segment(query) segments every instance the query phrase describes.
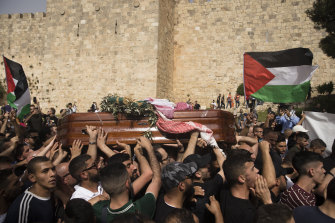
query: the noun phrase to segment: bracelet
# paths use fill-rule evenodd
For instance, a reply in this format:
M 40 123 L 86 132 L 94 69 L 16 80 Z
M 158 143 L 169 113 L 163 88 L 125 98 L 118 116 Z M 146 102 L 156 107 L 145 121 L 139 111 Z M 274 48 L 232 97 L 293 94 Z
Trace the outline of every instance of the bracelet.
M 327 174 L 331 175 L 333 178 L 335 177 L 333 173 L 329 172 Z
M 90 145 L 95 145 L 97 143 L 95 142 L 89 142 Z

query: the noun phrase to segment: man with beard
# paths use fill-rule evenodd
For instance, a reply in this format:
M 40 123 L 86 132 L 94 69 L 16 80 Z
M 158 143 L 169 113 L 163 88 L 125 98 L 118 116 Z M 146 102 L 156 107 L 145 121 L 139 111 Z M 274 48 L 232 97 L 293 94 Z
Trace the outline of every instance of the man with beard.
M 92 159 L 90 155 L 86 154 L 78 156 L 71 161 L 69 165 L 69 171 L 73 178 L 74 178 L 78 181 L 78 185 L 74 186 L 75 190 L 70 199 L 79 198 L 83 199 L 87 201 L 103 193 L 103 188 L 100 186 L 99 181 L 98 169 L 94 159 Z
M 190 208 L 193 213 L 199 218 L 199 222 L 209 222 L 212 216 L 209 211 L 207 211 L 205 204 L 209 202 L 209 197 L 213 195 L 218 196 L 224 180 L 224 176 L 222 168 L 222 165 L 225 159 L 225 157 L 220 148 L 218 147 L 213 148 L 212 150 L 215 155 L 217 159 L 220 170 L 211 180 L 210 177 L 210 173 L 209 169 L 211 160 L 211 154 L 207 153 L 206 155 L 200 156 L 199 154 L 195 154 L 195 147 L 194 143 L 196 142 L 198 134 L 198 132 L 194 132 L 191 136 L 190 141 L 184 155 L 183 163 L 189 163 L 193 162 L 197 164 L 197 171 L 193 175 L 192 180 L 194 186 L 200 188 L 203 192 L 203 194 L 198 194 L 201 196 L 196 196 L 196 203 Z M 197 145 L 201 148 L 206 148 L 207 144 L 203 139 L 197 140 Z
M 162 183 L 165 194 L 160 194 L 160 195 L 157 201 L 156 213 L 154 218 L 155 222 L 163 222 L 168 214 L 174 210 L 178 208 L 180 209 L 184 207 L 184 202 L 189 200 L 193 197 L 194 191 L 191 176 L 196 172 L 197 168 L 196 163 L 192 162 L 186 164 L 178 162 L 174 162 L 165 166 L 162 170 Z
M 156 200 L 161 184 L 160 167 L 155 155 L 154 150 L 149 140 L 142 136 L 138 141 L 139 146 L 146 150 L 149 158 L 149 162 L 153 173 L 152 181 L 147 187 L 145 195 L 139 199 L 133 202 L 129 196 L 131 189 L 130 177 L 126 168 L 122 163 L 116 162 L 109 165 L 102 169 L 100 175 L 101 179 L 101 183 L 104 189 L 110 195 L 110 200 L 100 201 L 93 206 L 98 223 L 101 222 L 111 222 L 113 219 L 121 214 L 138 212 L 148 217 L 152 218 L 155 210 Z
M 75 191 L 72 195 L 71 199 L 76 198 L 81 198 L 87 201 L 103 193 L 103 189 L 99 184 L 98 169 L 96 161 L 97 153 L 97 139 L 98 131 L 101 132 L 101 127 L 99 130 L 93 126 L 86 126 L 86 131 L 89 136 L 89 144 L 88 148 L 87 153 L 76 157 L 70 162 L 69 167 L 69 171 L 73 178 L 74 178 L 78 181 L 78 185 L 75 186 Z
M 127 153 L 118 153 L 114 155 L 108 159 L 108 165 L 110 165 L 116 163 L 121 163 L 125 166 L 127 171 L 130 178 L 131 188 L 130 193 L 131 191 L 131 196 L 133 199 L 136 194 L 137 196 L 136 198 L 143 195 L 143 193 L 138 194 L 141 190 L 141 192 L 145 192 L 145 185 L 152 179 L 152 175 L 153 173 L 147 160 L 143 155 L 141 151 L 142 149 L 139 142 L 137 144 L 134 149 L 135 154 L 140 167 L 141 173 L 140 175 L 137 166 L 130 158 L 129 154 Z
M 28 164 L 27 169 L 28 179 L 34 184 L 29 188 L 14 201 L 8 210 L 7 215 L 5 222 L 25 222 L 55 222 L 54 206 L 51 198 L 51 191 L 55 189 L 56 185 L 55 172 L 54 167 L 49 159 L 43 156 L 33 158 Z
M 118 153 L 112 156 L 108 159 L 108 165 L 118 162 L 119 162 L 123 163 L 126 167 L 127 171 L 132 182 L 136 180 L 139 176 L 139 173 L 137 167 L 134 163 L 130 158 L 129 154 L 127 153 Z
M 206 222 L 213 222 L 216 220 L 212 216 L 211 212 L 207 211 L 205 204 L 210 202 L 210 196 L 214 195 L 218 197 L 225 178 L 223 172 L 222 167 L 225 157 L 222 152 L 220 148 L 217 147 L 213 148 L 213 152 L 216 156 L 220 170 L 211 180 L 210 177 L 210 172 L 209 170 L 211 158 L 210 152 L 205 155 L 201 156 L 198 154 L 192 154 L 185 158 L 183 162 L 186 163 L 195 162 L 199 168 L 193 176 L 193 185 L 196 187 L 200 187 L 204 192 L 203 196 L 195 196 L 196 200 L 195 205 L 191 207 L 191 211 L 199 218 L 199 223 Z

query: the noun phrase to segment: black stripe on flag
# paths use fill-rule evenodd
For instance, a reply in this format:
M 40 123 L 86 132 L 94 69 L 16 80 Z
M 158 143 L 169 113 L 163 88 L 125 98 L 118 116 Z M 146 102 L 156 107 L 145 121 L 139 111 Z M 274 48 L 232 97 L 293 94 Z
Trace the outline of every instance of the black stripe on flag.
M 17 80 L 18 82 L 16 83 L 14 92 L 17 100 L 18 99 L 24 94 L 24 93 L 28 88 L 28 83 L 23 69 L 21 65 L 20 64 L 10 60 L 7 58 L 5 58 L 8 66 L 11 72 L 13 78 Z
M 247 52 L 246 54 L 250 55 L 253 58 L 265 67 L 267 68 L 278 67 L 300 66 L 303 65 L 312 65 L 313 55 L 313 53 L 307 48 L 293 48 L 295 49 L 290 49 L 286 50 L 271 52 Z

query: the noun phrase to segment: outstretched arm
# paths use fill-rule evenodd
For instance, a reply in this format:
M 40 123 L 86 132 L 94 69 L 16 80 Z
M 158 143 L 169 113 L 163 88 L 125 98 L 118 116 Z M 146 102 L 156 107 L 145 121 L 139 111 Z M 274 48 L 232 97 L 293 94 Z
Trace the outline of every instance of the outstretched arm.
M 88 134 L 89 134 L 89 144 L 87 152 L 87 154 L 91 156 L 91 160 L 94 162 L 96 160 L 97 154 L 97 137 L 98 129 L 94 126 L 90 126 L 86 125 L 86 129 Z
M 300 121 L 296 124 L 298 125 L 302 125 L 302 124 L 305 119 L 305 114 L 303 113 L 302 112 L 301 117 Z
M 182 161 L 188 156 L 195 153 L 195 149 L 197 141 L 199 134 L 199 132 L 197 131 L 195 131 L 191 133 L 191 136 L 186 150 L 183 156 Z
M 257 138 L 245 136 L 240 136 L 236 135 L 236 139 L 237 143 L 242 142 L 244 142 L 250 145 L 251 146 L 252 146 L 258 143 L 258 142 Z
M 104 153 L 105 153 L 108 158 L 116 154 L 115 153 L 113 150 L 112 150 L 106 145 L 107 133 L 105 133 L 103 129 L 99 129 L 98 131 L 97 144 L 100 150 Z
M 151 182 L 148 187 L 146 191 L 148 194 L 148 192 L 152 193 L 155 197 L 157 200 L 158 195 L 161 185 L 161 171 L 159 163 L 154 153 L 154 150 L 149 140 L 150 139 L 144 138 L 146 137 L 141 137 L 138 141 L 142 148 L 146 149 L 146 150 L 148 154 L 151 168 L 153 172 L 153 177 Z
M 9 115 L 9 114 L 7 111 L 4 115 L 3 123 L 1 127 L 0 133 L 4 134 L 7 126 Z
M 263 141 L 259 143 L 260 150 L 262 154 L 263 170 L 262 176 L 266 179 L 268 187 L 271 189 L 276 183 L 276 177 L 274 165 L 272 159 L 270 155 L 270 146 L 269 142 L 265 141 Z
M 226 159 L 226 158 L 223 153 L 221 149 L 219 147 L 215 147 L 214 149 L 213 147 L 213 151 L 217 159 L 218 163 L 220 167 L 220 171 L 217 173 L 222 177 L 223 181 L 225 181 L 225 177 L 223 169 L 223 164 Z
M 152 179 L 153 175 L 153 173 L 148 162 L 144 156 L 143 157 L 142 150 L 141 146 L 138 142 L 134 149 L 135 154 L 139 163 L 141 174 L 132 184 L 133 188 L 134 195 L 135 195 Z

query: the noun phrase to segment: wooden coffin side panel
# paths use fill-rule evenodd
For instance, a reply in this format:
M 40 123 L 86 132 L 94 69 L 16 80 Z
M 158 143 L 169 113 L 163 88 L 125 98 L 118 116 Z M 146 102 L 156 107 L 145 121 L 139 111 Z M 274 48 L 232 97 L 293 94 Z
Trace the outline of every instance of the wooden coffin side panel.
M 78 113 L 69 115 L 62 119 L 58 128 L 58 133 L 60 141 L 66 146 L 71 145 L 75 139 L 80 139 L 86 146 L 88 143 L 88 135 L 82 134 L 82 131 L 86 125 L 91 125 L 101 127 L 108 133 L 107 144 L 115 144 L 117 140 L 130 144 L 135 144 L 138 137 L 142 136 L 143 132 L 147 131 L 149 127 L 148 119 L 134 120 L 127 119 L 119 115 L 118 120 L 115 120 L 113 115 L 109 113 Z M 224 113 L 215 111 L 210 114 L 196 111 L 176 112 L 178 114 L 174 120 L 177 121 L 194 121 L 205 125 L 209 128 L 212 129 L 214 138 L 218 141 L 226 141 L 229 143 L 235 142 L 234 131 L 234 122 L 233 115 L 228 112 Z M 154 143 L 174 143 L 176 138 L 186 141 L 189 139 L 189 134 L 182 134 L 178 135 L 168 134 L 161 132 L 155 127 L 150 129 Z M 184 113 L 189 113 L 190 118 L 185 118 L 188 116 Z

